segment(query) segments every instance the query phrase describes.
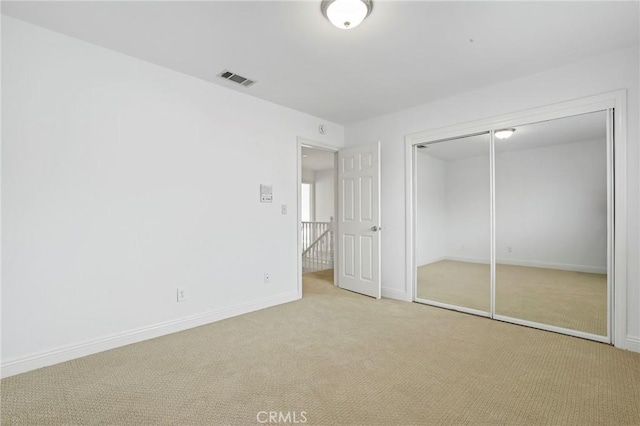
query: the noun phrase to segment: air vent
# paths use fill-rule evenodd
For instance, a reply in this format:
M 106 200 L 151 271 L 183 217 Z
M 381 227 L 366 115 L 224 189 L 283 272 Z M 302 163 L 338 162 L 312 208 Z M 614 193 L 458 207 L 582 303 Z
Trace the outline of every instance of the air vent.
M 224 79 L 241 85 L 245 87 L 248 87 L 256 83 L 256 81 L 248 79 L 244 77 L 226 70 L 217 75 Z

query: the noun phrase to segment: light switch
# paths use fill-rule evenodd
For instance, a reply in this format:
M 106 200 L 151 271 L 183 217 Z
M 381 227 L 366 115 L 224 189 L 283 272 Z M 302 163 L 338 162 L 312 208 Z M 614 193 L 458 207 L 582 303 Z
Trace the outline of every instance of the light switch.
M 286 215 L 287 213 L 287 206 L 288 205 L 285 204 L 281 205 L 281 209 L 282 215 Z

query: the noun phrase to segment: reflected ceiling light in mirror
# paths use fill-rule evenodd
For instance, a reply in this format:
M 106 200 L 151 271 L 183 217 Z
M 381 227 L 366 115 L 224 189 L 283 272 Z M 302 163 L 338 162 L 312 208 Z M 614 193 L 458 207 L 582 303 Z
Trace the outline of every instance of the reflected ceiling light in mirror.
M 335 26 L 341 29 L 349 29 L 354 28 L 360 24 L 371 12 L 373 5 L 371 0 L 322 0 L 321 5 L 321 10 L 324 16 Z
M 507 128 L 509 129 L 504 129 L 496 130 L 494 133 L 495 137 L 499 139 L 507 139 L 511 137 L 515 131 L 515 129 L 513 128 Z

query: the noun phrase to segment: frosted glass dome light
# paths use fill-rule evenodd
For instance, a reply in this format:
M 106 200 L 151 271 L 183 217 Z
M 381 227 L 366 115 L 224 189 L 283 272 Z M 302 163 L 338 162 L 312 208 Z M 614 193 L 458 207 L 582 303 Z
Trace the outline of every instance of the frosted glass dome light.
M 354 28 L 360 24 L 371 12 L 372 8 L 372 1 L 368 0 L 323 0 L 321 4 L 321 9 L 323 14 L 332 24 L 341 29 L 349 29 Z
M 512 136 L 515 131 L 515 129 L 511 128 L 507 129 L 503 129 L 497 130 L 494 133 L 495 137 L 499 139 L 507 139 Z

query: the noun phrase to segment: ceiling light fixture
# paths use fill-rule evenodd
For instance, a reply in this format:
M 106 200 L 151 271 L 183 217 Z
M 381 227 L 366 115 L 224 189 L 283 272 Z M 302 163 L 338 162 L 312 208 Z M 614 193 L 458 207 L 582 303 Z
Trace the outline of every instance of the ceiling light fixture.
M 507 139 L 511 137 L 515 131 L 515 129 L 513 128 L 507 128 L 509 129 L 504 129 L 496 130 L 494 133 L 495 137 L 499 139 Z
M 372 12 L 373 4 L 371 0 L 322 0 L 321 5 L 321 10 L 323 14 L 332 24 L 341 29 L 348 29 L 355 28 Z

